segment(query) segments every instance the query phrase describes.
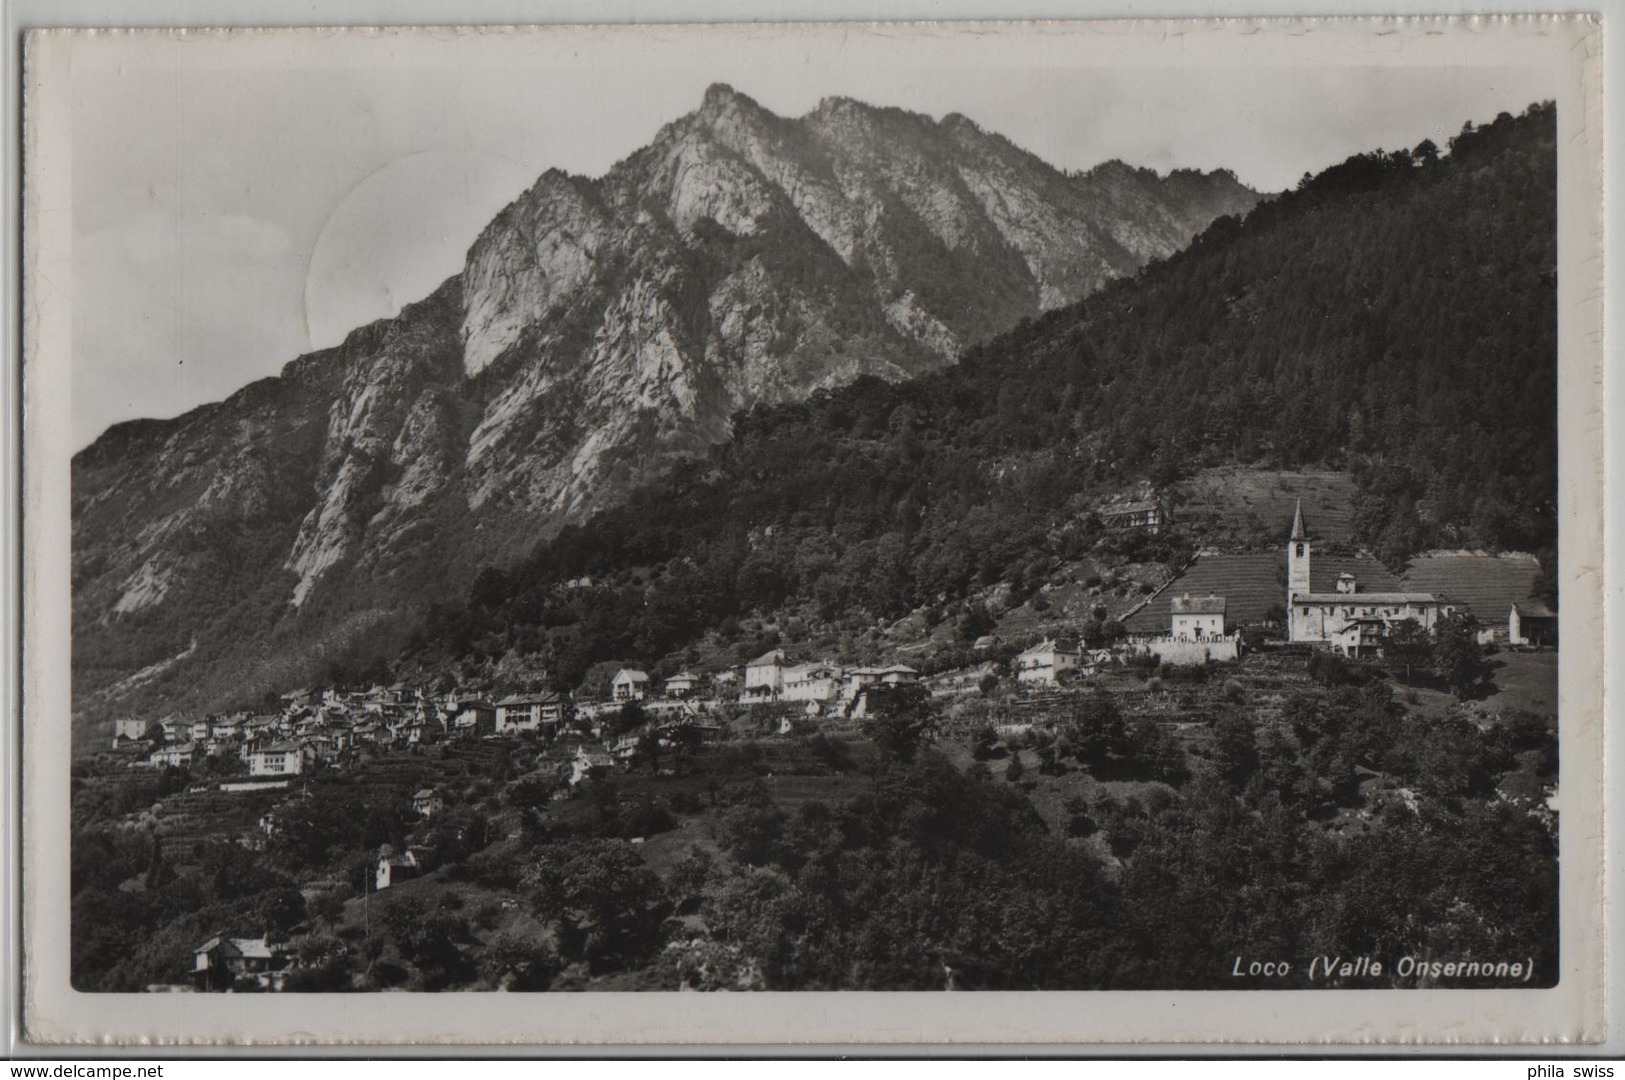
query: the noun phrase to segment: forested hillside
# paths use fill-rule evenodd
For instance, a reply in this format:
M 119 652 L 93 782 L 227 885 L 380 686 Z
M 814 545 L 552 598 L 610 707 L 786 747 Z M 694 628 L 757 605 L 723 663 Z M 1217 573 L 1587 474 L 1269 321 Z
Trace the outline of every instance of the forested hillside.
M 1182 253 L 968 352 L 956 368 L 902 386 L 871 379 L 737 417 L 730 442 L 631 494 L 624 504 L 543 544 L 517 571 L 482 573 L 465 607 L 435 610 L 416 644 L 417 663 L 476 662 L 513 651 L 542 656 L 559 684 L 572 686 L 591 663 L 617 656 L 659 656 L 746 615 L 794 606 L 832 624 L 862 625 L 920 608 L 940 620 L 977 589 L 1003 582 L 1021 597 L 1063 561 L 1096 549 L 1102 535 L 1089 510 L 1102 498 L 1145 478 L 1162 485 L 1216 463 L 1349 468 L 1357 477 L 1356 538 L 1394 565 L 1415 550 L 1448 545 L 1550 551 L 1556 531 L 1555 109 L 1547 104 L 1458 135 L 1445 152 L 1431 145 L 1351 157 L 1238 220 L 1223 218 Z M 1132 553 L 1139 558 L 1178 555 L 1177 535 Z

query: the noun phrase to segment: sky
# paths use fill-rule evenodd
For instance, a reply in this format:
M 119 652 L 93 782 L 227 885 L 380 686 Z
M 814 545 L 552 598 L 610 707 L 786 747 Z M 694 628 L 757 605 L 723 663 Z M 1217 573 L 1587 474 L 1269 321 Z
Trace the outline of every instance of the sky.
M 1372 34 L 1366 27 L 1304 32 L 1301 26 L 1247 31 L 1009 28 L 996 32 L 848 28 L 580 28 L 529 33 L 485 33 L 105 36 L 76 43 L 70 86 L 72 170 L 72 427 L 76 449 L 121 419 L 174 416 L 276 372 L 301 353 L 339 343 L 349 329 L 395 312 L 456 272 L 483 225 L 549 167 L 594 177 L 650 140 L 662 125 L 698 107 L 707 84 L 725 81 L 781 115 L 802 115 L 833 94 L 940 116 L 958 111 L 1063 169 L 1083 169 L 1112 158 L 1154 168 L 1229 168 L 1252 187 L 1273 192 L 1358 151 L 1445 142 L 1467 120 L 1482 122 L 1556 96 L 1555 75 L 1508 32 Z

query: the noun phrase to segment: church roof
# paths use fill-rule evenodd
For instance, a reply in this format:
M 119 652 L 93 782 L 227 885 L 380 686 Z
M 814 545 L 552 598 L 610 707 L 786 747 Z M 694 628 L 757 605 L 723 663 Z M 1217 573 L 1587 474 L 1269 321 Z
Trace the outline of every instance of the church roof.
M 1291 535 L 1289 539 L 1294 541 L 1307 539 L 1302 513 L 1302 501 L 1300 497 L 1296 502 Z

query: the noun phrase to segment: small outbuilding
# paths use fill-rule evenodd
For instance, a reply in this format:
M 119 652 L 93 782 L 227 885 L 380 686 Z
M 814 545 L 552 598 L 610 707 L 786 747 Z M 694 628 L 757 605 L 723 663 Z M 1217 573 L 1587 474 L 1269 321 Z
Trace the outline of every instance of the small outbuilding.
M 427 819 L 444 810 L 444 798 L 439 792 L 431 788 L 425 788 L 415 793 L 413 797 L 413 809 L 421 817 Z

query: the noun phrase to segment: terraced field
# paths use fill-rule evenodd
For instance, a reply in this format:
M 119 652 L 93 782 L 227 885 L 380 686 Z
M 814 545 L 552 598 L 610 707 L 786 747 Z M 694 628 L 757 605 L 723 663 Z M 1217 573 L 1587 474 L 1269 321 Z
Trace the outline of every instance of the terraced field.
M 1410 561 L 1404 580 L 1406 589 L 1435 593 L 1464 607 L 1483 623 L 1505 623 L 1512 604 L 1527 600 L 1541 572 L 1540 562 L 1531 555 L 1446 552 L 1419 556 Z
M 1231 550 L 1257 547 L 1260 542 L 1284 541 L 1289 531 L 1297 499 L 1302 499 L 1305 523 L 1315 541 L 1338 543 L 1352 543 L 1355 529 L 1354 502 L 1357 492 L 1353 477 L 1346 472 L 1269 470 L 1226 466 L 1205 469 L 1177 486 L 1171 515 L 1174 526 L 1200 544 Z
M 161 800 L 157 814 L 158 834 L 168 850 L 183 858 L 196 840 L 238 839 L 255 835 L 261 815 L 290 796 L 288 790 L 269 790 L 231 793 L 214 790 L 183 792 Z

